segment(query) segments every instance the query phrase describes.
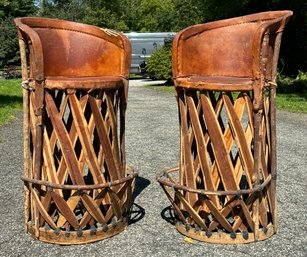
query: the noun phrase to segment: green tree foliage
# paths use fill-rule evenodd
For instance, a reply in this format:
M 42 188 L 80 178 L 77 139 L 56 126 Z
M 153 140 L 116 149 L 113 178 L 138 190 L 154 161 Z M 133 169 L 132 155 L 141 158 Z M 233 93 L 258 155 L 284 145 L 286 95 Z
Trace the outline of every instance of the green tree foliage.
M 38 15 L 46 17 L 63 19 L 75 21 L 81 21 L 84 16 L 85 18 L 85 9 L 83 5 L 83 1 L 73 0 L 42 0 L 40 4 L 40 9 Z
M 12 23 L 12 17 L 8 17 L 8 18 L 0 20 L 0 29 L 1 27 L 0 36 L 0 67 L 3 67 L 9 65 L 13 65 L 17 63 L 18 63 L 19 59 L 18 52 L 18 44 L 16 30 L 15 26 Z
M 134 10 L 136 16 L 132 20 L 132 30 L 143 32 L 162 31 L 168 31 L 172 30 L 172 14 L 174 10 L 174 7 L 171 0 L 150 0 L 144 1 L 136 0 L 130 0 L 131 10 Z
M 35 13 L 37 9 L 36 8 L 34 2 L 34 0 L 0 0 L 0 19 L 5 19 L 9 17 L 16 17 L 20 16 L 20 17 L 28 15 Z
M 98 26 L 102 27 L 106 27 L 122 31 L 128 31 L 129 29 L 126 25 L 121 18 L 123 5 L 122 7 L 121 2 L 123 1 L 117 0 L 71 0 L 42 0 L 40 4 L 40 10 L 39 14 L 40 16 L 57 18 L 74 21 L 81 22 Z
M 173 23 L 173 27 L 172 31 L 178 31 L 186 27 L 194 24 L 198 24 L 203 22 L 203 15 L 200 2 L 202 2 L 198 0 L 173 0 L 174 7 L 173 18 L 174 22 Z
M 96 0 L 84 0 L 84 6 L 86 15 L 82 20 L 82 22 L 95 25 L 97 26 L 110 28 L 121 31 L 127 31 L 129 29 L 125 23 L 121 18 L 121 13 L 123 6 L 121 6 L 121 1 L 117 0 L 110 1 L 106 0 L 94 1 Z
M 36 12 L 36 8 L 33 0 L 0 0 L 0 68 L 9 65 L 18 65 L 19 61 L 19 50 L 16 29 L 13 23 L 13 17 L 20 17 L 34 14 Z

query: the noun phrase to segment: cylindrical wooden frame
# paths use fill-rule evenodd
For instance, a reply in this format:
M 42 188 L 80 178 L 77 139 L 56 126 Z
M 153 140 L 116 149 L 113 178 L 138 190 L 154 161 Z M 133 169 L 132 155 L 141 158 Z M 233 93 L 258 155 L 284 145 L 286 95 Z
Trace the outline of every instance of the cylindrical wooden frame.
M 42 165 L 37 176 L 27 171 L 21 179 L 25 182 L 25 223 L 27 232 L 33 237 L 45 242 L 60 244 L 80 244 L 92 242 L 104 239 L 120 233 L 127 227 L 129 211 L 132 201 L 132 194 L 137 173 L 130 167 L 126 167 L 123 171 L 124 157 L 124 143 L 119 144 L 117 137 L 117 111 L 120 115 L 123 120 L 124 110 L 119 112 L 121 98 L 124 87 L 110 89 L 106 88 L 91 90 L 55 90 L 45 89 L 45 111 L 43 115 L 42 124 L 43 137 L 42 142 Z M 35 166 L 35 157 L 36 133 L 34 109 L 35 93 L 30 87 L 26 90 L 28 94 L 24 100 L 29 99 L 29 105 L 25 112 L 29 112 L 28 119 L 24 125 L 27 130 L 25 134 L 25 154 L 30 159 L 25 159 L 25 164 L 32 160 L 29 166 L 25 165 L 25 169 Z M 123 138 L 123 121 L 121 121 L 120 137 Z
M 24 173 L 21 178 L 24 182 L 25 204 L 24 202 L 25 229 L 33 237 L 45 242 L 67 245 L 88 243 L 104 239 L 117 234 L 124 230 L 128 224 L 129 212 L 132 202 L 132 194 L 137 173 L 132 167 L 126 165 L 125 142 L 125 115 L 127 102 L 130 55 L 130 45 L 127 38 L 120 33 L 83 24 L 45 18 L 17 18 L 15 21 L 18 31 L 22 70 L 24 125 Z M 94 63 L 97 59 L 99 70 L 81 68 L 75 63 L 57 63 L 64 66 L 58 72 L 64 69 L 75 76 L 67 76 L 51 74 L 45 76 L 46 66 L 50 67 L 49 73 L 54 64 L 48 60 L 59 60 L 48 53 L 49 48 L 43 52 L 44 44 L 53 39 L 54 35 L 60 38 L 75 40 L 87 38 L 99 43 L 101 47 L 105 46 L 107 50 L 98 52 L 93 56 L 85 56 L 92 51 L 87 51 L 82 57 Z M 99 60 L 107 53 L 110 60 L 114 53 L 114 64 L 105 68 Z M 76 43 L 67 41 L 67 47 Z M 58 44 L 56 40 L 52 46 Z
M 254 112 L 252 102 L 252 95 L 249 91 L 235 92 L 198 90 L 177 88 L 180 114 L 181 130 L 181 166 L 161 173 L 156 177 L 171 202 L 178 220 L 176 227 L 179 232 L 187 236 L 204 242 L 228 244 L 248 243 L 266 239 L 276 233 L 277 224 L 275 216 L 277 211 L 275 205 L 276 195 L 272 194 L 273 186 L 277 176 L 270 171 L 275 170 L 271 158 L 277 149 L 272 147 L 272 141 L 275 133 L 272 129 L 271 123 L 274 119 L 274 113 L 270 109 L 274 104 L 275 98 L 271 98 L 269 93 L 276 86 L 272 86 L 266 89 L 267 93 L 263 95 L 264 109 Z M 255 131 L 259 131 L 259 137 L 255 138 Z M 239 187 L 233 189 L 231 182 Z M 226 164 L 221 158 L 226 157 Z M 205 148 L 207 152 L 199 151 Z M 233 171 L 227 173 L 228 169 Z M 209 189 L 211 184 L 213 190 Z M 255 151 L 258 145 L 259 150 Z M 256 175 L 254 171 L 257 167 Z M 204 113 L 206 109 L 208 113 Z
M 211 243 L 232 244 L 249 243 L 270 238 L 277 230 L 276 181 L 276 108 L 275 104 L 276 88 L 276 74 L 282 31 L 292 13 L 291 11 L 276 11 L 255 14 L 224 20 L 191 26 L 177 33 L 173 45 L 173 73 L 179 112 L 180 142 L 180 160 L 179 167 L 158 174 L 157 179 L 172 204 L 177 220 L 176 229 L 186 236 L 202 241 Z M 221 39 L 227 36 L 227 41 Z

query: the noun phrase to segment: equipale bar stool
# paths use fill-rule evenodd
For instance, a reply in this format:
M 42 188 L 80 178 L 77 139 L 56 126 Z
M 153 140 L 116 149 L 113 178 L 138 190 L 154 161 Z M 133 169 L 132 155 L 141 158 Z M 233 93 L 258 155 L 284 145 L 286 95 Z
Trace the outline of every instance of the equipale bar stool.
M 282 33 L 292 11 L 273 11 L 260 13 L 188 27 L 177 34 L 173 44 L 173 73 L 178 102 L 180 125 L 180 166 L 157 175 L 157 179 L 171 202 L 178 220 L 176 227 L 178 231 L 187 236 L 205 242 L 226 244 L 247 243 L 270 238 L 277 230 L 276 189 L 276 125 L 275 116 L 276 72 Z
M 34 237 L 42 241 L 60 244 L 79 244 L 97 241 L 114 235 L 124 230 L 128 224 L 128 212 L 131 205 L 134 182 L 137 172 L 126 166 L 125 151 L 125 114 L 127 99 L 131 49 L 128 39 L 121 33 L 88 25 L 60 20 L 44 18 L 16 18 L 15 22 L 18 32 L 22 66 L 24 109 L 24 175 L 22 179 L 25 184 L 25 230 Z

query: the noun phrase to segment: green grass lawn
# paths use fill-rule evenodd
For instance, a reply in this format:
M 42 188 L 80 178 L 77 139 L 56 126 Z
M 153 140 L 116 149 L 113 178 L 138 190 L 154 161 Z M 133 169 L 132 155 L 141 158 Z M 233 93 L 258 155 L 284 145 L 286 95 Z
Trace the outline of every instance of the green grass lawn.
M 307 93 L 303 94 L 283 94 L 279 93 L 281 94 L 277 94 L 276 99 L 276 103 L 277 109 L 285 110 L 290 112 L 307 113 Z
M 22 110 L 22 97 L 21 80 L 13 79 L 15 80 L 0 80 L 0 125 L 6 124 L 15 118 L 17 112 Z
M 292 112 L 296 112 L 307 113 L 307 73 L 299 72 L 297 78 L 293 79 L 286 77 L 278 76 L 278 84 L 276 102 L 277 108 Z

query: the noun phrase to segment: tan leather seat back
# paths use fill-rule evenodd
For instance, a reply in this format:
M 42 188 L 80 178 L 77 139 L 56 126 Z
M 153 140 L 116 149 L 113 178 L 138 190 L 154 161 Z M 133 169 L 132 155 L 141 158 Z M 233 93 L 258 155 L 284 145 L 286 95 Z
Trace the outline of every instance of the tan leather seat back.
M 252 76 L 252 48 L 253 36 L 259 25 L 258 23 L 245 23 L 243 24 L 208 30 L 202 32 L 191 36 L 181 41 L 179 47 L 181 51 L 181 71 L 184 75 L 190 74 L 221 76 L 239 76 L 248 77 Z
M 24 24 L 37 33 L 41 42 L 43 55 L 44 76 L 62 76 L 73 77 L 114 75 L 127 77 L 129 75 L 130 57 L 130 44 L 124 35 L 110 30 L 102 29 L 93 26 L 77 23 L 53 19 L 41 18 L 21 18 L 20 23 Z
M 274 43 L 277 32 L 281 32 L 287 20 L 292 13 L 288 11 L 278 11 L 274 12 L 266 12 L 213 22 L 191 26 L 183 30 L 177 34 L 174 40 L 173 51 L 173 73 L 174 77 L 195 75 L 208 76 L 254 77 L 259 74 L 260 65 L 260 60 L 263 59 L 263 38 L 266 32 L 270 34 L 270 39 L 266 50 L 266 65 L 268 68 L 266 76 L 270 76 L 273 56 L 274 52 Z

